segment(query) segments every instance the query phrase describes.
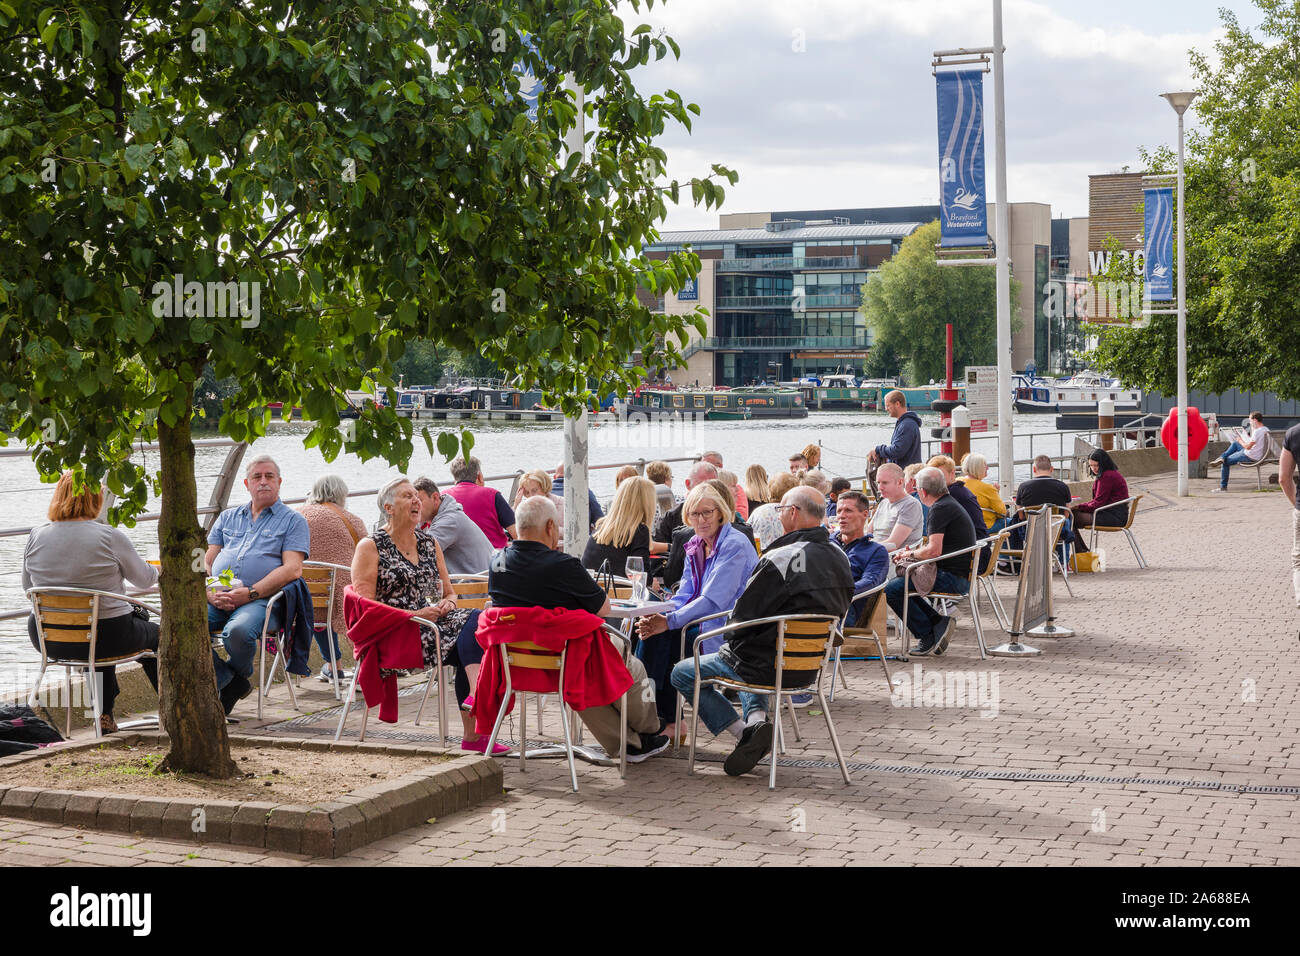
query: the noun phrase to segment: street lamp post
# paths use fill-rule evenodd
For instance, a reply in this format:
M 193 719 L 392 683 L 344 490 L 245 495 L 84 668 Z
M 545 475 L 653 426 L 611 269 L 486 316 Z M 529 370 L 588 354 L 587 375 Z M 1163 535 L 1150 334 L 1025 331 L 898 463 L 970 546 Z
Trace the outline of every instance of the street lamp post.
M 1177 368 L 1178 438 L 1177 495 L 1181 497 L 1189 496 L 1188 479 L 1189 473 L 1186 352 L 1186 308 L 1184 182 L 1184 113 L 1198 95 L 1194 92 L 1161 93 L 1178 115 L 1177 204 Z

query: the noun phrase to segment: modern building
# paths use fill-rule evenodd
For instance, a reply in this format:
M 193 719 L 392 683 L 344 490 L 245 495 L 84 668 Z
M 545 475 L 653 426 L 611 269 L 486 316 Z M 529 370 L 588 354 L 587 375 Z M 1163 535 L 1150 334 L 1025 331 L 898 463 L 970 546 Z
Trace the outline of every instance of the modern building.
M 662 257 L 688 246 L 701 258 L 702 270 L 693 286 L 663 298 L 659 307 L 670 314 L 681 314 L 702 306 L 708 310 L 707 335 L 692 337 L 684 350 L 687 367 L 670 371 L 675 382 L 730 386 L 844 372 L 862 375 L 873 342 L 861 310 L 861 287 L 880 266 L 897 251 L 905 238 L 940 215 L 938 205 L 722 214 L 718 230 L 667 232 L 646 250 L 650 257 Z M 1036 341 L 1047 338 L 1047 319 L 1042 307 L 1053 239 L 1049 205 L 1037 203 L 1012 203 L 1010 209 L 1012 275 L 1022 282 L 1019 300 L 1012 304 L 1021 318 L 1021 330 L 1013 337 L 1013 363 L 1018 368 L 1035 359 Z M 994 222 L 995 205 L 989 204 L 989 221 Z

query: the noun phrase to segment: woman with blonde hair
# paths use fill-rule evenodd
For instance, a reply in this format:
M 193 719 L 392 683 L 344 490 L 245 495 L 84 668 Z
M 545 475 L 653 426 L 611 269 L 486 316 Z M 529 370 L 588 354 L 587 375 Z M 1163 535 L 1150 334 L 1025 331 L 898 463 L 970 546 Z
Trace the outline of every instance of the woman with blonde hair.
M 632 465 L 624 465 L 616 472 L 615 479 L 616 490 L 626 480 L 633 477 L 638 477 L 638 473 L 636 467 Z
M 21 573 L 23 590 L 63 587 L 80 588 L 124 594 L 126 580 L 145 589 L 158 582 L 158 569 L 141 558 L 123 531 L 96 520 L 103 506 L 104 490 L 97 482 L 76 493 L 73 474 L 65 471 L 57 483 L 48 511 L 49 524 L 37 527 L 28 536 Z M 94 651 L 98 659 L 126 656 L 142 650 L 158 651 L 160 625 L 136 616 L 130 603 L 102 596 Z M 112 710 L 119 691 L 114 666 L 96 666 L 97 676 L 102 679 L 100 731 L 108 734 L 118 730 Z M 87 658 L 89 642 L 58 642 L 56 629 L 46 632 L 46 648 L 50 655 L 65 659 Z M 156 658 L 140 659 L 139 663 L 156 692 L 158 684 Z M 28 633 L 34 648 L 41 649 L 34 614 L 28 618 Z
M 780 502 L 785 494 L 793 488 L 799 486 L 802 473 L 782 472 L 771 479 L 768 484 L 768 501 L 775 504 Z
M 606 515 L 597 522 L 594 533 L 588 541 L 582 559 L 583 566 L 598 571 L 607 560 L 614 575 L 624 576 L 627 558 L 640 557 L 648 570 L 650 554 L 663 552 L 667 546 L 650 540 L 650 526 L 655 512 L 655 490 L 653 482 L 635 475 L 621 482 Z
M 668 683 L 669 673 L 679 657 L 682 631 L 687 630 L 688 640 L 693 621 L 733 607 L 758 561 L 756 550 L 747 537 L 731 523 L 734 512 L 723 494 L 708 481 L 692 487 L 681 512 L 696 534 L 687 542 L 682 583 L 676 595 L 671 599 L 674 609 L 666 615 L 649 615 L 638 619 L 638 634 L 642 641 L 636 653 L 656 686 L 659 715 L 666 721 L 674 720 L 677 695 Z
M 998 488 L 985 480 L 988 472 L 987 459 L 981 454 L 972 452 L 963 457 L 961 465 L 966 477 L 961 482 L 975 497 L 981 508 L 985 524 L 989 533 L 999 532 L 1007 523 L 1006 505 L 1002 499 Z M 976 531 L 982 530 L 977 526 Z
M 801 453 L 806 461 L 809 470 L 815 469 L 819 467 L 821 456 L 821 446 L 811 443 L 805 447 Z
M 545 470 L 536 469 L 526 472 L 520 476 L 518 483 L 518 489 L 514 503 L 514 507 L 518 507 L 524 498 L 540 495 L 547 498 L 556 506 L 558 514 L 558 527 L 562 537 L 564 525 L 564 503 L 563 498 L 552 493 L 553 482 L 551 477 Z
M 743 486 L 752 508 L 756 508 L 761 505 L 769 502 L 768 486 L 769 482 L 768 474 L 761 464 L 752 464 L 746 471 Z

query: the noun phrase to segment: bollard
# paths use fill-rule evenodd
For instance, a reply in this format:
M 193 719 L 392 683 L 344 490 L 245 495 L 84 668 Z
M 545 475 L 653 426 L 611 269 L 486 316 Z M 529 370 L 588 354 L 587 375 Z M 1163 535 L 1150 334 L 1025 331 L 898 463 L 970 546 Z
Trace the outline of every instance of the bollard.
M 1114 431 L 1104 431 L 1115 428 L 1115 403 L 1111 400 L 1100 400 L 1098 404 L 1098 427 L 1101 431 L 1099 437 L 1100 448 L 1109 452 L 1114 449 Z
M 952 431 L 952 454 L 955 462 L 960 463 L 970 450 L 970 416 L 969 409 L 964 405 L 959 405 L 951 411 Z

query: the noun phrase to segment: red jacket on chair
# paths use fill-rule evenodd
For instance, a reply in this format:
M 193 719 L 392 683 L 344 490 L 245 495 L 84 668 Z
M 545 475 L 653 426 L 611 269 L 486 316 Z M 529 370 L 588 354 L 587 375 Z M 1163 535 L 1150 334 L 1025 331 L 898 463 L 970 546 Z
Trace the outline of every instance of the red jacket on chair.
M 357 662 L 357 684 L 361 689 L 367 707 L 379 705 L 379 720 L 393 724 L 398 718 L 398 692 L 396 676 L 380 677 L 380 669 L 417 669 L 425 667 L 419 627 L 412 619 L 410 612 L 359 596 L 349 584 L 344 590 L 344 615 L 347 627 L 347 636 L 352 644 Z
M 608 705 L 619 699 L 632 686 L 632 678 L 619 651 L 604 635 L 602 619 L 586 611 L 532 607 L 493 607 L 482 612 L 475 638 L 485 650 L 477 681 L 473 711 L 478 734 L 490 734 L 505 691 L 505 678 L 498 645 L 526 641 L 557 652 L 566 648 L 564 702 L 575 710 Z M 513 690 L 552 693 L 558 689 L 558 671 L 513 667 L 511 673 Z

